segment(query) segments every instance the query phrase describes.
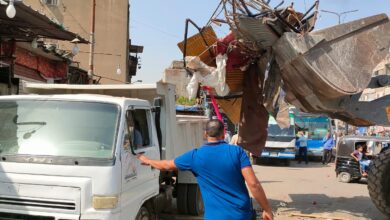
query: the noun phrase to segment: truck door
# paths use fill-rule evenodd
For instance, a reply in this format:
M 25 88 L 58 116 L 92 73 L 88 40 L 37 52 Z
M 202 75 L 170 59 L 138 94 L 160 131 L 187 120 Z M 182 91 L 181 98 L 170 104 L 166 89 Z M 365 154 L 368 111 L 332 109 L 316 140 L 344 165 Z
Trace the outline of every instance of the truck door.
M 159 150 L 156 132 L 152 123 L 151 113 L 149 109 L 131 109 L 127 110 L 123 128 L 123 143 L 121 151 L 122 177 L 122 190 L 121 203 L 122 209 L 121 214 L 129 219 L 136 214 L 144 201 L 153 196 L 158 194 L 159 190 L 159 172 L 148 166 L 141 165 L 134 154 L 144 153 L 148 157 L 154 159 L 159 159 Z

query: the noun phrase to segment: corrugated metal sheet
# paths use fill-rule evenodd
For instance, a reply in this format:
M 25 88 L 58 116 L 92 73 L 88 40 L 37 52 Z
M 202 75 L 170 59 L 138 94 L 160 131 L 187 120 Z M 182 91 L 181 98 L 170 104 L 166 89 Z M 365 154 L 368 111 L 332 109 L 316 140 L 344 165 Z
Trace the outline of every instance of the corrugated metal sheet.
M 241 92 L 243 87 L 243 82 L 244 72 L 240 71 L 242 70 L 237 69 L 237 70 L 227 72 L 226 77 L 226 83 L 228 84 L 230 91 L 230 92 L 234 93 L 237 92 Z
M 267 24 L 263 23 L 263 22 L 262 18 L 257 18 L 247 17 L 241 16 L 243 17 L 239 17 L 239 27 L 242 33 L 244 38 L 247 38 L 247 40 L 255 41 L 256 42 L 264 47 L 269 47 L 273 45 L 279 38 L 278 36 Z

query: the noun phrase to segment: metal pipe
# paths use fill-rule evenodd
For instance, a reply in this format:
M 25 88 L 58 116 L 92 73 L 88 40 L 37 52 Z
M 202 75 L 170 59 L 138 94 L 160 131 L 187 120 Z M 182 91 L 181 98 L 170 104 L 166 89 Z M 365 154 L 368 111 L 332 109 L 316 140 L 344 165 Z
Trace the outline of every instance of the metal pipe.
M 93 79 L 94 71 L 94 60 L 95 42 L 95 22 L 96 4 L 96 0 L 92 0 L 92 9 L 91 26 L 90 41 L 90 45 L 89 64 L 89 69 L 88 74 L 91 80 Z
M 301 21 L 316 7 L 319 3 L 319 1 L 317 0 L 311 7 L 310 9 L 306 11 L 306 12 L 302 17 Z
M 216 14 L 218 10 L 222 5 L 223 1 L 222 3 L 222 0 L 221 0 L 218 5 L 216 9 L 215 10 L 207 23 L 207 25 L 205 26 L 211 25 L 213 18 Z
M 207 47 L 210 54 L 213 58 L 214 54 L 213 52 L 210 48 L 210 45 L 208 44 L 206 39 L 202 32 L 203 29 L 201 28 L 194 22 L 190 19 L 186 19 L 185 26 L 184 41 L 183 56 L 184 68 L 186 67 L 186 63 L 185 58 L 187 55 L 187 50 L 188 32 L 188 24 L 190 23 L 197 29 L 203 40 L 203 41 Z
M 240 0 L 241 3 L 243 7 L 248 15 L 248 16 L 252 17 L 253 14 L 252 13 L 247 6 L 244 0 Z
M 274 11 L 274 15 L 285 25 L 295 32 L 298 33 L 300 33 L 300 31 L 294 27 L 294 26 L 289 23 L 276 11 Z
M 186 19 L 185 24 L 184 42 L 183 55 L 183 63 L 185 69 L 186 67 L 186 62 L 185 58 L 187 53 L 187 42 L 188 38 L 187 40 L 188 36 L 188 20 L 190 19 Z

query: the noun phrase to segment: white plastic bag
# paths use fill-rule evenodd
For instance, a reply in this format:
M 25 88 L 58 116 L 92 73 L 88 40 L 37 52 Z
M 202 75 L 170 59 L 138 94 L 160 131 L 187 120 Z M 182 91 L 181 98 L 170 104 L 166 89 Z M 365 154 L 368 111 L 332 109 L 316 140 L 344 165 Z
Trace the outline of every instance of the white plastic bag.
M 187 86 L 187 91 L 190 98 L 195 98 L 199 84 L 200 82 L 204 86 L 206 86 L 214 88 L 218 96 L 225 96 L 231 91 L 226 83 L 226 69 L 227 55 L 218 55 L 216 58 L 216 62 L 217 66 L 216 68 L 208 66 L 201 61 L 196 57 L 186 57 L 188 64 L 187 66 L 198 71 L 193 74 L 190 82 Z
M 192 77 L 189 83 L 186 88 L 188 93 L 189 99 L 195 98 L 197 94 L 197 92 L 199 85 L 199 78 L 200 74 L 196 72 L 195 72 Z

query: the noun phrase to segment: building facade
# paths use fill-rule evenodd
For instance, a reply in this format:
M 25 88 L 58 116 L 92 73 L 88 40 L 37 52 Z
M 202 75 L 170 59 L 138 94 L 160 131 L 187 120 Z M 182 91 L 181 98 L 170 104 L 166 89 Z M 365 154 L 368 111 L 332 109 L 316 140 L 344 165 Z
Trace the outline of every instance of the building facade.
M 362 101 L 370 101 L 383 97 L 383 96 L 390 95 L 390 87 L 388 87 L 390 86 L 372 89 L 365 89 L 360 99 Z M 373 77 L 380 75 L 390 75 L 390 54 L 388 55 L 387 55 L 385 59 L 377 65 L 373 72 Z
M 95 11 L 95 40 L 93 58 L 94 69 L 93 67 L 94 80 L 104 84 L 124 83 L 130 81 L 129 66 L 129 0 L 96 0 Z M 93 0 L 23 0 L 24 3 L 41 12 L 63 26 L 67 30 L 77 33 L 82 37 L 86 39 L 90 39 L 93 13 Z M 90 45 L 78 45 L 79 49 L 78 54 L 72 59 L 79 63 L 79 68 L 89 71 L 90 49 Z M 71 51 L 73 47 L 71 44 L 59 41 L 57 46 L 61 49 Z
M 14 7 L 16 12 L 13 17 L 4 12 L 8 6 L 7 4 L 0 4 L 0 40 L 0 95 L 10 95 L 23 93 L 23 81 L 46 83 L 72 83 L 69 79 L 70 68 L 72 64 L 73 54 L 59 49 L 56 45 L 49 42 L 54 39 L 64 41 L 73 46 L 72 41 L 77 38 L 79 44 L 85 44 L 89 42 L 76 34 L 66 30 L 46 16 L 27 6 L 21 2 L 17 2 Z M 83 72 L 76 68 L 72 68 L 72 76 L 83 75 Z M 74 81 L 79 84 L 83 82 L 73 77 Z

